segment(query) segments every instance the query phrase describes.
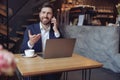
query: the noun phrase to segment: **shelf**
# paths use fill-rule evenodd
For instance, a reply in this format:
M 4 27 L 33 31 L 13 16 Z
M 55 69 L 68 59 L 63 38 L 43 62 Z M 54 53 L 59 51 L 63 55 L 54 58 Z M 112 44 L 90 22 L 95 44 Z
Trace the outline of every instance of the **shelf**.
M 93 18 L 114 18 L 114 16 L 112 15 L 98 15 Z
M 107 14 L 112 13 L 113 13 L 113 10 L 106 10 L 108 9 L 104 10 L 100 9 L 101 10 L 97 10 L 96 12 L 101 13 L 109 13 Z

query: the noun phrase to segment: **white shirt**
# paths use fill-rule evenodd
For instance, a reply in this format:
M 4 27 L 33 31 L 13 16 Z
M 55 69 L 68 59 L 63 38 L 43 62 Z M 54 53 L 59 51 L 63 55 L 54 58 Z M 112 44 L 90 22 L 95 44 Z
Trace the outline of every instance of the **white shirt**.
M 42 48 L 43 52 L 45 50 L 46 40 L 50 38 L 49 37 L 50 28 L 49 26 L 47 30 L 46 30 L 43 28 L 41 23 L 38 25 L 40 26 L 41 34 L 42 46 L 43 50 Z M 55 37 L 59 37 L 60 35 L 59 31 L 58 33 L 54 33 Z M 28 46 L 29 48 L 33 48 L 34 45 L 30 45 L 28 40 Z

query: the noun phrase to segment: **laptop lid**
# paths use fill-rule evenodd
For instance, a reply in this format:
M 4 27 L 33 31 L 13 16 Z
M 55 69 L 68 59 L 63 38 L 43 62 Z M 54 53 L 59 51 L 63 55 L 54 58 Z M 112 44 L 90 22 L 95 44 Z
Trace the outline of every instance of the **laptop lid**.
M 46 45 L 45 50 L 43 54 L 43 58 L 47 59 L 50 58 L 56 58 L 67 57 L 71 57 L 74 49 L 76 39 L 74 38 L 70 38 L 68 39 L 49 39 L 46 41 Z

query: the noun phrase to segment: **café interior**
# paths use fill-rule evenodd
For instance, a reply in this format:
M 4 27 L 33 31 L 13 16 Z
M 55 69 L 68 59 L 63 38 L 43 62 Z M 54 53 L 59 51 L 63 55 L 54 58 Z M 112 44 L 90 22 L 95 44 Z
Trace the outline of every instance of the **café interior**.
M 0 44 L 2 44 L 4 48 L 10 51 L 15 54 L 20 54 L 19 50 L 23 39 L 24 31 L 25 31 L 27 26 L 34 23 L 38 23 L 39 21 L 39 12 L 38 12 L 41 5 L 46 2 L 49 2 L 55 6 L 55 16 L 59 24 L 58 28 L 59 28 L 64 38 L 76 38 L 76 42 L 74 50 L 74 52 L 78 54 L 102 63 L 104 67 L 96 69 L 93 69 L 92 74 L 91 80 L 120 80 L 120 29 L 120 0 L 0 0 Z M 71 71 L 73 72 L 69 72 L 68 79 L 69 80 L 81 80 L 81 77 L 78 75 L 81 75 L 81 71 Z M 13 77 L 8 77 L 10 78 L 6 80 L 18 80 L 17 76 L 15 74 Z

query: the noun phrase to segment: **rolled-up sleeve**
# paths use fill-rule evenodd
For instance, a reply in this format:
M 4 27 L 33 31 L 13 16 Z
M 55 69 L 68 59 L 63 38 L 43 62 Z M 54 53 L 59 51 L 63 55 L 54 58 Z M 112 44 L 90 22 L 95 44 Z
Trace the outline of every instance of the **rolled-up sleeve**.
M 29 48 L 32 49 L 34 45 L 30 45 L 29 40 L 28 43 L 27 43 Z
M 60 37 L 60 33 L 58 32 L 54 32 L 54 34 L 56 38 Z

